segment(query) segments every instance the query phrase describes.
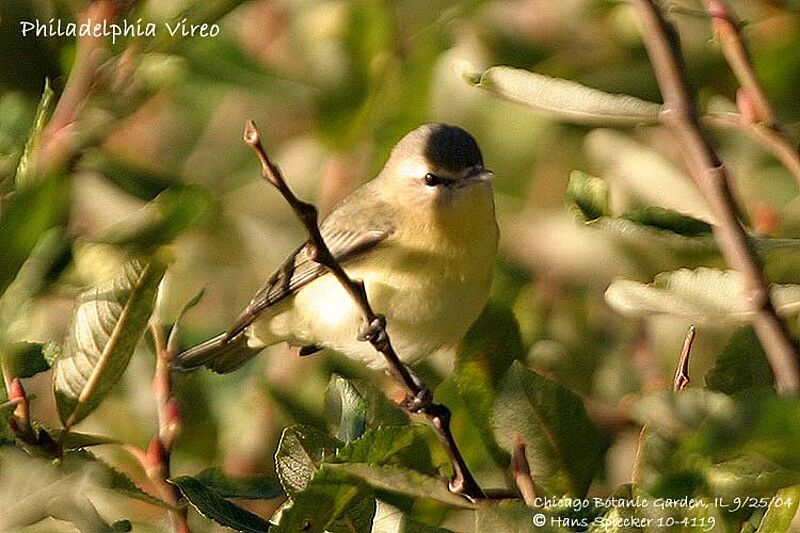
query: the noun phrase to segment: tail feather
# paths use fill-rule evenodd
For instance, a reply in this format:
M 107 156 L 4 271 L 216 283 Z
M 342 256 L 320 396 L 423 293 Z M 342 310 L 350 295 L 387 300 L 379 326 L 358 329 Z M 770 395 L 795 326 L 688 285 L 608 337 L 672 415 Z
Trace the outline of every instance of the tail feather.
M 263 346 L 254 348 L 248 345 L 248 340 L 246 334 L 240 334 L 231 339 L 226 338 L 228 334 L 224 333 L 184 351 L 177 355 L 173 361 L 173 368 L 180 371 L 191 371 L 203 366 L 221 374 L 231 372 L 239 368 L 256 355 L 263 350 Z

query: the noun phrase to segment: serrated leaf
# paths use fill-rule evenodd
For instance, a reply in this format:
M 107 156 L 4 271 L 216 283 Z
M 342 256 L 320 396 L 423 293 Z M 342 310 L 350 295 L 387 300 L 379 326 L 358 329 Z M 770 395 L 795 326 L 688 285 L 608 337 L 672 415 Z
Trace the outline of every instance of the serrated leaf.
M 480 73 L 467 73 L 465 77 L 469 83 L 511 101 L 522 103 L 548 116 L 571 123 L 585 125 L 627 126 L 658 123 L 661 110 L 661 105 L 626 95 L 611 94 L 587 87 L 576 82 L 547 76 L 525 70 L 502 66 L 494 66 Z
M 54 93 L 51 87 L 49 78 L 45 78 L 45 83 L 43 91 L 35 113 L 31 130 L 22 155 L 17 166 L 15 180 L 19 190 L 29 185 L 32 159 L 38 149 L 40 143 L 42 132 L 50 118 L 54 105 Z
M 408 415 L 396 404 L 387 398 L 385 393 L 367 380 L 357 379 L 348 379 L 349 384 L 351 385 L 366 404 L 367 427 L 406 425 L 410 423 Z
M 374 497 L 371 490 L 359 481 L 337 470 L 332 470 L 323 466 L 309 482 L 303 491 L 292 496 L 292 503 L 282 511 L 277 530 L 289 533 L 300 531 L 315 533 L 346 531 L 362 533 L 369 533 L 375 510 Z M 338 520 L 340 526 L 336 526 Z
M 575 208 L 585 221 L 592 221 L 598 218 L 610 215 L 610 194 L 608 186 L 604 180 L 579 171 L 571 171 L 566 191 L 566 198 L 567 204 Z
M 734 394 L 750 388 L 761 387 L 771 387 L 774 381 L 772 371 L 762 347 L 752 327 L 748 326 L 735 331 L 716 358 L 714 364 L 705 377 L 706 388 L 728 394 Z
M 377 491 L 416 498 L 430 500 L 455 508 L 474 509 L 474 504 L 462 497 L 452 493 L 448 489 L 446 480 L 428 476 L 401 466 L 388 465 L 378 466 L 359 463 L 326 463 L 325 468 L 339 470 L 348 475 L 359 479 Z
M 798 502 L 800 502 L 800 485 L 797 485 L 779 490 L 771 501 L 769 506 L 757 529 L 757 533 L 769 533 L 789 531 L 798 509 Z
M 70 431 L 66 432 L 58 428 L 53 429 L 42 427 L 42 429 L 48 433 L 54 441 L 59 442 L 65 450 L 70 450 L 95 446 L 111 444 L 119 444 L 120 442 L 116 439 L 101 435 L 90 434 Z
M 506 307 L 495 303 L 490 303 L 459 345 L 454 370 L 454 379 L 458 392 L 472 412 L 472 418 L 480 432 L 480 436 L 497 463 L 507 465 L 509 457 L 496 445 L 490 421 L 491 411 L 496 395 L 497 385 L 515 360 L 523 360 L 526 355 L 517 321 L 512 311 Z
M 381 427 L 369 430 L 360 438 L 350 442 L 338 450 L 334 456 L 327 458 L 325 462 L 342 463 L 360 463 L 383 464 L 393 459 L 399 453 L 415 444 L 420 445 L 422 428 L 418 426 L 391 426 L 387 427 Z
M 295 425 L 283 430 L 275 457 L 276 470 L 286 493 L 291 496 L 303 490 L 316 471 L 319 464 L 326 458 L 334 455 L 342 443 L 327 434 L 309 426 Z
M 158 261 L 147 261 L 138 259 L 127 262 L 113 278 L 81 294 L 69 328 L 62 355 L 56 362 L 54 369 L 54 387 L 60 419 L 67 429 L 84 418 L 98 405 L 124 373 L 133 352 L 146 327 L 154 306 L 157 290 L 166 267 Z
M 326 415 L 334 424 L 337 428 L 337 438 L 345 443 L 350 442 L 361 437 L 366 429 L 367 417 L 367 405 L 365 400 L 358 392 L 354 385 L 350 383 L 347 379 L 337 375 L 333 375 L 327 387 L 325 407 Z
M 497 441 L 506 451 L 511 452 L 517 435 L 522 437 L 527 447 L 526 453 L 537 488 L 545 495 L 560 496 L 566 494 L 579 497 L 584 496 L 606 449 L 606 443 L 588 416 L 581 399 L 566 389 L 525 368 L 521 362 L 514 362 L 498 388 L 498 394 L 492 410 L 492 421 Z
M 629 280 L 614 280 L 605 293 L 606 302 L 616 311 L 627 316 L 645 316 L 665 314 L 690 318 L 698 323 L 718 322 L 737 323 L 749 321 L 754 315 L 744 294 L 742 278 L 738 272 L 704 268 L 693 270 L 684 269 L 658 274 L 651 285 Z M 776 309 L 782 316 L 792 315 L 800 311 L 800 286 L 772 284 L 771 289 L 772 298 Z
M 248 533 L 259 533 L 268 531 L 271 526 L 268 521 L 220 497 L 199 481 L 190 476 L 182 476 L 169 480 L 178 488 L 190 504 L 202 515 L 213 520 L 219 524 L 237 531 Z
M 92 471 L 92 481 L 107 489 L 112 490 L 125 496 L 164 508 L 171 508 L 169 504 L 142 491 L 129 477 L 90 452 L 85 450 L 69 450 L 64 453 L 62 460 L 62 465 L 65 470 L 77 472 Z
M 193 477 L 207 488 L 222 498 L 251 499 L 270 499 L 275 498 L 283 494 L 283 489 L 278 480 L 273 476 L 264 475 L 234 476 L 227 475 L 218 468 L 214 467 L 204 470 Z
M 70 193 L 67 181 L 62 176 L 50 176 L 40 182 L 34 183 L 17 193 L 4 207 L 0 216 L 0 248 L 3 252 L 3 260 L 0 264 L 0 293 L 4 292 L 15 278 L 19 270 L 39 243 L 42 236 L 53 227 L 64 225 L 67 221 L 70 202 Z

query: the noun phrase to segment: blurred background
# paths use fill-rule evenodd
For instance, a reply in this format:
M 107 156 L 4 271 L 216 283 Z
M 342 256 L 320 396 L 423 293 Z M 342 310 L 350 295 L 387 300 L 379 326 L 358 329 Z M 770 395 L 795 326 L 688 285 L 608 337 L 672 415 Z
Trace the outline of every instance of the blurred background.
M 660 95 L 631 10 L 624 2 L 595 0 L 467 1 L 389 0 L 139 1 L 108 2 L 0 0 L 0 194 L 8 198 L 47 78 L 59 103 L 41 140 L 37 172 L 64 170 L 69 182 L 46 209 L 31 208 L 32 218 L 54 208 L 67 220 L 64 258 L 47 289 L 25 303 L 24 318 L 7 326 L 15 338 L 39 341 L 62 339 L 77 292 L 114 271 L 128 252 L 149 244 L 169 242 L 170 264 L 157 307 L 158 319 L 169 325 L 186 302 L 204 288 L 204 298 L 186 316 L 181 344 L 187 347 L 227 329 L 267 276 L 305 236 L 280 195 L 260 180 L 257 159 L 240 138 L 246 118 L 259 124 L 265 146 L 299 196 L 326 210 L 381 168 L 393 143 L 421 123 L 435 121 L 461 125 L 476 137 L 493 171 L 502 241 L 491 300 L 514 310 L 531 366 L 607 411 L 623 403 L 628 395 L 669 383 L 689 321 L 675 317 L 632 318 L 619 316 L 604 301 L 604 290 L 619 275 L 648 283 L 656 273 L 693 265 L 723 266 L 716 254 L 679 253 L 652 242 L 634 242 L 583 225 L 565 205 L 564 194 L 571 170 L 580 169 L 608 180 L 614 212 L 659 204 L 708 220 L 704 204 L 684 173 L 674 142 L 660 127 L 644 127 L 619 131 L 564 124 L 467 84 L 462 73 L 505 64 L 660 103 Z M 173 459 L 174 473 L 192 473 L 215 464 L 236 475 L 272 471 L 277 440 L 283 427 L 296 422 L 323 426 L 324 390 L 332 372 L 374 380 L 397 399 L 401 392 L 386 378 L 330 353 L 300 358 L 290 349 L 276 346 L 233 375 L 218 376 L 205 371 L 178 377 L 175 386 L 185 420 Z M 800 3 L 792 0 L 732 1 L 745 26 L 756 69 L 790 135 L 797 135 L 800 123 Z M 757 231 L 771 236 L 792 236 L 800 226 L 795 180 L 773 157 L 738 131 L 721 131 L 714 136 L 732 172 L 744 212 Z M 158 424 L 151 389 L 154 361 L 149 343 L 142 343 L 119 386 L 81 428 L 145 447 Z M 733 110 L 737 84 L 714 40 L 710 22 L 699 2 L 684 0 L 667 4 L 682 38 L 692 80 L 704 106 Z M 456 436 L 483 487 L 504 487 L 506 474 L 495 466 L 469 424 L 469 407 L 454 394 L 447 360 L 423 364 L 419 371 L 439 388 L 436 395 L 453 409 Z M 156 35 L 110 39 L 22 36 L 20 21 L 78 20 L 87 13 L 157 23 Z M 629 479 L 639 431 L 633 429 L 616 432 L 594 492 L 600 493 Z M 733 327 L 722 325 L 700 326 L 690 370 L 699 382 Z M 30 380 L 35 415 L 45 423 L 58 424 L 47 373 Z M 170 37 L 163 22 L 218 23 L 217 37 Z M 144 523 L 162 513 L 149 506 L 116 508 L 112 497 L 105 511 L 132 519 L 139 531 L 163 526 Z M 795 257 L 790 254 L 769 264 L 772 280 L 800 282 Z M 101 452 L 143 484 L 147 483 L 128 455 L 112 449 Z M 267 515 L 274 503 L 242 504 Z

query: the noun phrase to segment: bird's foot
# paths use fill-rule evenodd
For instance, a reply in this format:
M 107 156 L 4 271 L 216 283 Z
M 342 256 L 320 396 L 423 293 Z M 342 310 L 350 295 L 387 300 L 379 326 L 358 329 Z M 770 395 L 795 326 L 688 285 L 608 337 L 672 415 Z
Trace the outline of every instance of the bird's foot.
M 386 332 L 386 318 L 382 315 L 378 315 L 369 323 L 361 328 L 358 335 L 358 339 L 362 341 L 368 341 L 375 346 L 378 350 L 383 351 L 386 349 L 389 337 Z
M 405 410 L 411 413 L 423 413 L 430 410 L 433 405 L 433 395 L 431 391 L 427 386 L 408 366 L 407 370 L 416 387 L 417 392 L 414 394 L 408 394 L 404 400 L 402 405 Z
M 410 395 L 412 394 L 407 395 L 402 404 L 403 409 L 412 414 L 423 413 L 429 410 L 433 404 L 433 396 L 429 388 L 423 387 L 416 394 Z

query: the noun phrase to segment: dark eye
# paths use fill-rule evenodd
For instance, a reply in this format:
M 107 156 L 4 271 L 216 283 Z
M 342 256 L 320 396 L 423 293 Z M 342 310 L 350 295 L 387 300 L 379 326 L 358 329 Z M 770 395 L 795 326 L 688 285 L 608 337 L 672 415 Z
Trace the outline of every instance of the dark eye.
M 424 179 L 427 186 L 437 186 L 445 182 L 442 178 L 431 173 L 427 173 Z

